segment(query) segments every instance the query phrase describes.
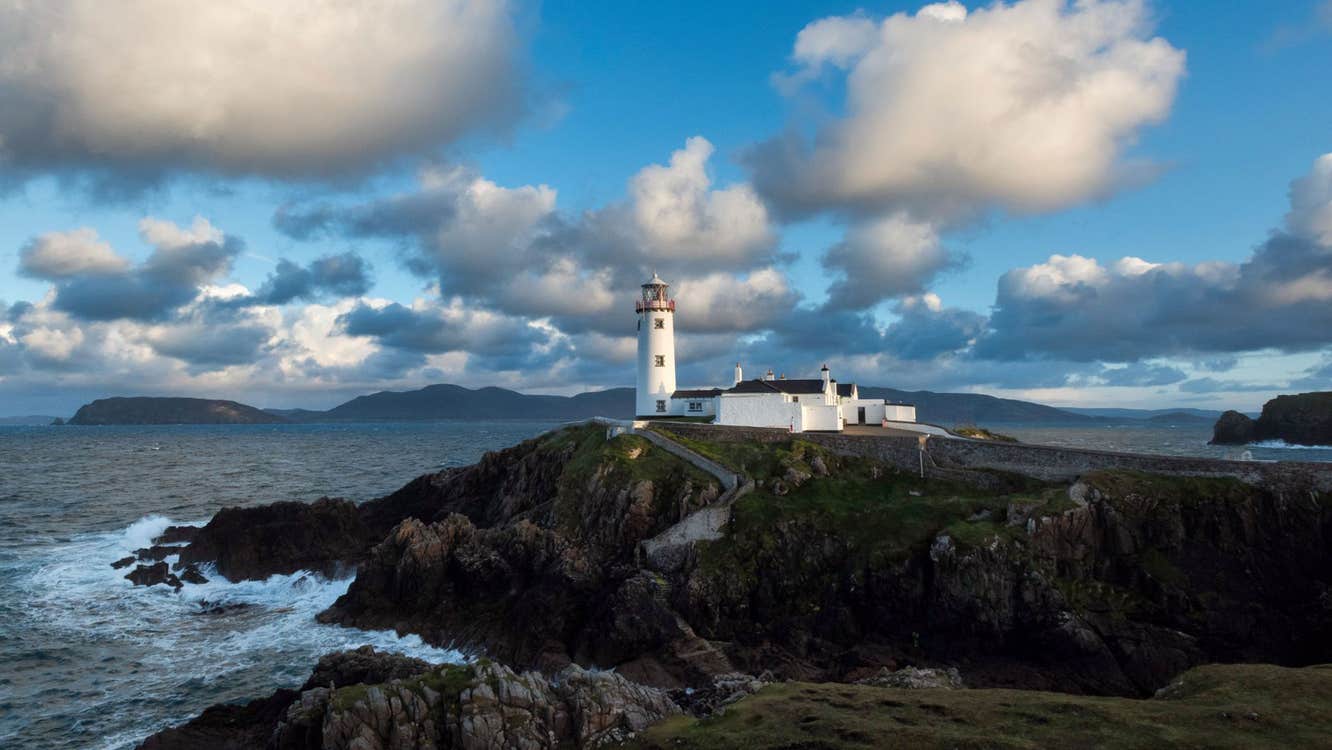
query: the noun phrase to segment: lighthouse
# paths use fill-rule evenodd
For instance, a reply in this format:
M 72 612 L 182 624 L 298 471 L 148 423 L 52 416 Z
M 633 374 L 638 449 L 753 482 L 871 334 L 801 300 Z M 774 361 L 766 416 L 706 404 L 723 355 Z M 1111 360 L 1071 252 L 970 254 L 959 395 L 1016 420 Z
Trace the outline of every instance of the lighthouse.
M 642 418 L 670 414 L 672 395 L 676 390 L 674 331 L 675 300 L 669 298 L 667 283 L 654 273 L 653 278 L 642 286 L 641 298 L 635 303 L 638 331 L 638 367 L 636 397 L 636 414 Z

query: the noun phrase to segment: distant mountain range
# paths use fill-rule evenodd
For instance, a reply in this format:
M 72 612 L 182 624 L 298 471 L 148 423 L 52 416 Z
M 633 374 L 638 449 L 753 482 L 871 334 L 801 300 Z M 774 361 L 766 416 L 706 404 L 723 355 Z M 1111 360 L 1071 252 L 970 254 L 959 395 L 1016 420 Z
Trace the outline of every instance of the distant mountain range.
M 326 411 L 298 409 L 259 409 L 229 401 L 181 398 L 104 398 L 81 408 L 70 424 L 282 423 L 444 420 L 478 419 L 501 420 L 569 420 L 597 416 L 628 418 L 634 414 L 634 389 L 614 388 L 571 396 L 531 395 L 496 387 L 473 389 L 443 383 L 411 391 L 384 391 L 356 398 Z M 1188 408 L 1169 409 L 1059 408 L 1031 402 L 971 393 L 944 393 L 861 386 L 860 396 L 914 404 L 920 421 L 949 426 L 1012 423 L 1082 425 L 1092 426 L 1109 422 L 1190 424 L 1213 422 L 1221 412 Z M 24 417 L 22 424 L 50 424 L 52 417 Z
M 1155 419 L 1159 417 L 1178 418 L 1182 416 L 1190 416 L 1214 422 L 1221 414 L 1221 410 L 1212 410 L 1181 407 L 1177 408 L 1152 410 L 1146 409 L 1116 408 L 1094 408 L 1064 407 L 1065 411 L 1088 416 L 1115 419 Z
M 496 387 L 472 389 L 450 384 L 441 384 L 404 392 L 385 391 L 359 397 L 324 412 L 299 410 L 268 410 L 296 421 L 374 421 L 476 419 L 525 419 L 542 420 L 576 419 L 594 416 L 631 417 L 634 410 L 634 389 L 619 388 L 583 393 L 571 397 L 547 395 L 530 395 Z

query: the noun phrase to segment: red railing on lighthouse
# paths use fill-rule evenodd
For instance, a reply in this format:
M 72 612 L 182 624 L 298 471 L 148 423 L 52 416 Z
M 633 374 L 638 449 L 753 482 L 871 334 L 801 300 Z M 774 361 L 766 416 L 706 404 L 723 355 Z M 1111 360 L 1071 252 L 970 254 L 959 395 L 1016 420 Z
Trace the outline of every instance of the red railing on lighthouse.
M 645 301 L 640 299 L 636 301 L 635 307 L 636 313 L 641 313 L 647 310 L 651 310 L 675 312 L 675 300 L 653 300 Z

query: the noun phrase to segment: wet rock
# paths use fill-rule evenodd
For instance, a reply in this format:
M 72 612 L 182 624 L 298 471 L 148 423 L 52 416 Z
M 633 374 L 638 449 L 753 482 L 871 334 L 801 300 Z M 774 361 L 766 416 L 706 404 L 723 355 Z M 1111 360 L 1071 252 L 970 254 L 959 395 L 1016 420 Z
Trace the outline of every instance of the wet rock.
M 124 577 L 135 585 L 149 586 L 163 584 L 179 589 L 183 585 L 177 576 L 171 573 L 165 562 L 159 562 L 151 565 L 139 565 Z
M 156 544 L 150 547 L 142 548 L 135 551 L 135 555 L 142 561 L 161 561 L 169 556 L 178 554 L 182 551 L 183 547 L 178 545 L 168 545 Z
M 292 702 L 299 697 L 298 691 L 281 689 L 270 696 L 241 705 L 231 704 L 218 704 L 207 709 L 199 716 L 182 725 L 166 729 L 148 737 L 138 746 L 138 750 L 247 750 L 266 747 L 273 728 Z
M 902 689 L 959 689 L 965 687 L 957 669 L 951 667 L 946 669 L 907 667 L 894 671 L 885 667 L 876 675 L 856 681 L 856 684 Z
M 275 574 L 289 574 L 299 570 L 311 570 L 332 576 L 349 563 L 360 560 L 370 543 L 354 504 L 347 500 L 322 498 L 313 503 L 283 502 L 248 508 L 225 508 L 197 533 L 194 539 L 180 554 L 179 565 L 182 569 L 192 563 L 214 562 L 218 573 L 230 580 L 261 580 Z
M 180 573 L 179 578 L 184 582 L 194 584 L 204 584 L 208 583 L 208 579 L 201 573 L 196 565 L 190 564 Z
M 205 600 L 200 602 L 201 611 L 196 614 L 203 615 L 229 615 L 253 609 L 255 605 L 243 602 L 237 603 L 211 603 Z
M 197 535 L 200 530 L 198 526 L 180 525 L 169 526 L 157 537 L 152 540 L 153 545 L 186 544 L 192 541 Z
M 113 569 L 122 569 L 137 562 L 137 557 L 133 555 L 129 555 L 110 564 Z

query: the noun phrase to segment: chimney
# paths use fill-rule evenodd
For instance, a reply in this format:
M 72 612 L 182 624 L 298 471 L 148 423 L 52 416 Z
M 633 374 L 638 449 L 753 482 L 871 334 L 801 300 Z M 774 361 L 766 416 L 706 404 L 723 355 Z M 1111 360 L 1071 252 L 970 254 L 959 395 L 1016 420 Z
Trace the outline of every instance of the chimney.
M 743 379 L 742 374 L 742 370 L 741 365 L 738 361 L 735 366 L 734 375 L 734 384 L 737 385 L 741 383 Z
M 775 375 L 771 368 L 766 372 L 764 379 L 768 381 L 772 381 L 775 380 Z

